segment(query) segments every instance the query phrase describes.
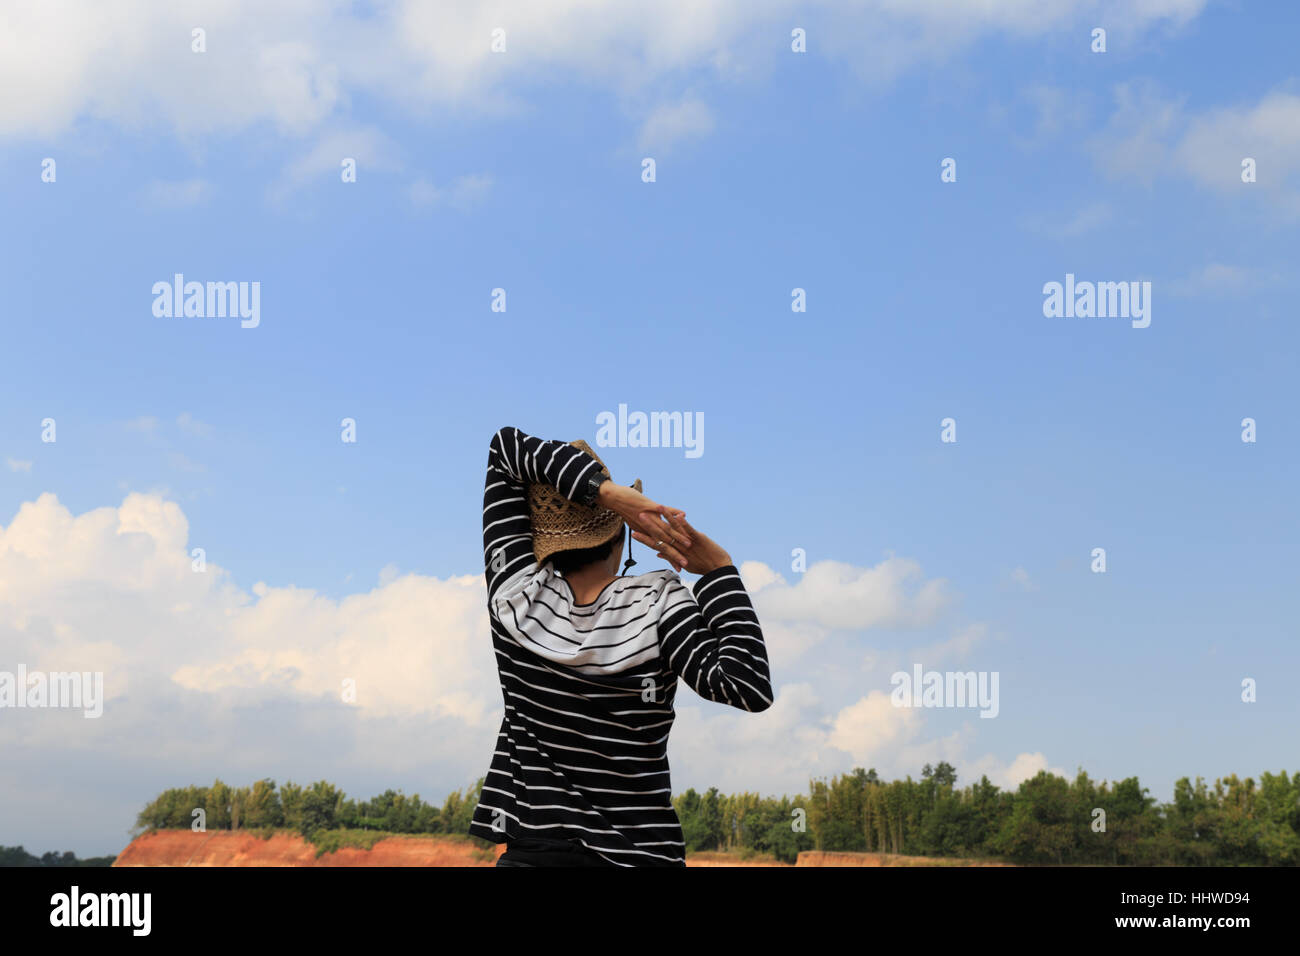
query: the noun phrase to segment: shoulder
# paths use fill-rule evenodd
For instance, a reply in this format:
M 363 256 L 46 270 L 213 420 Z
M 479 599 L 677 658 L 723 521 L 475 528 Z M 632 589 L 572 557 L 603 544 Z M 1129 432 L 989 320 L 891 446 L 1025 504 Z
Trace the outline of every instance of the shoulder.
M 652 604 L 665 604 L 689 591 L 676 573 L 668 569 L 662 569 L 635 575 L 626 575 L 621 578 L 617 587 L 617 592 L 632 598 L 648 599 Z
M 680 579 L 676 573 L 668 569 L 661 569 L 638 574 L 624 575 L 620 581 L 626 586 L 653 586 L 673 582 L 680 583 Z

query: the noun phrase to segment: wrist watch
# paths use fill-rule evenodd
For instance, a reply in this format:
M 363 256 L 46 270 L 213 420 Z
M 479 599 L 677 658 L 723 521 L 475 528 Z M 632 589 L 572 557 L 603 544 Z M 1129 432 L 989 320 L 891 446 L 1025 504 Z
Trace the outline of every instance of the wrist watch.
M 599 488 L 605 482 L 611 480 L 610 476 L 600 471 L 588 477 L 582 489 L 581 503 L 589 507 L 595 507 L 598 499 Z

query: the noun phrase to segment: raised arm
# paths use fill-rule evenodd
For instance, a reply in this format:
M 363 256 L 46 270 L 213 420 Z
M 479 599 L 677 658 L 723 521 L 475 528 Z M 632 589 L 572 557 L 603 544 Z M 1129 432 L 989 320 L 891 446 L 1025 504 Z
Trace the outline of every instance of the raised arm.
M 535 438 L 513 427 L 504 427 L 493 436 L 490 446 L 484 494 L 483 517 L 484 560 L 489 600 L 503 582 L 535 562 L 531 524 L 526 495 L 527 483 L 548 483 L 571 500 L 581 500 L 588 477 L 600 470 L 602 466 L 590 455 L 569 443 Z
M 632 532 L 636 539 L 653 548 L 679 571 L 684 569 L 701 575 L 692 593 L 674 578 L 667 612 L 661 617 L 659 629 L 661 650 L 670 668 L 704 698 L 757 713 L 771 706 L 773 699 L 765 642 L 753 605 L 728 552 L 685 520 L 683 512 L 664 512 L 673 537 Z
M 694 585 L 694 596 L 678 579 L 671 588 L 669 608 L 661 618 L 659 627 L 661 651 L 671 670 L 678 675 L 702 697 L 748 711 L 757 712 L 768 709 L 773 701 L 769 667 L 763 635 L 751 601 L 735 566 L 728 564 L 705 573 Z

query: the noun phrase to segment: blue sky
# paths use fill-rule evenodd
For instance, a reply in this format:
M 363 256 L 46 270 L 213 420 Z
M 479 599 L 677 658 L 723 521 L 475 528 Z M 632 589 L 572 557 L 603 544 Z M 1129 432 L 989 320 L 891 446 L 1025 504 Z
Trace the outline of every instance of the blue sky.
M 1297 539 L 1295 236 L 1300 214 L 1300 103 L 1291 56 L 1297 16 L 1290 8 L 1169 0 L 1144 17 L 1089 1 L 1030 16 L 1018 1 L 958 15 L 938 4 L 784 7 L 731 17 L 729 3 L 703 4 L 697 23 L 671 3 L 661 21 L 602 6 L 582 21 L 566 3 L 523 14 L 502 4 L 441 23 L 397 5 L 338 6 L 322 24 L 288 1 L 259 21 L 249 5 L 138 10 L 133 36 L 88 9 L 53 66 L 35 65 L 61 26 L 37 14 L 15 26 L 32 61 L 4 68 L 30 93 L 0 116 L 6 364 L 0 390 L 0 665 L 105 671 L 108 704 L 92 731 L 78 715 L 10 711 L 0 737 L 20 771 L 0 786 L 0 843 L 87 853 L 119 850 L 136 809 L 163 787 L 211 780 L 331 779 L 355 796 L 397 787 L 437 799 L 483 774 L 500 713 L 484 614 L 476 612 L 482 473 L 491 432 L 508 423 L 544 437 L 594 440 L 596 415 L 619 407 L 702 413 L 705 454 L 689 460 L 680 448 L 600 448 L 615 477 L 685 511 L 741 563 L 770 636 L 779 706 L 756 718 L 685 698 L 672 744 L 674 785 L 796 793 L 815 776 L 872 765 L 891 778 L 947 758 L 966 785 L 985 772 L 1005 787 L 1043 768 L 1113 780 L 1136 775 L 1163 800 L 1177 778 L 1293 769 L 1298 664 L 1291 604 Z M 892 671 L 928 668 L 1000 672 L 1000 714 L 882 707 Z M 153 316 L 151 286 L 179 272 L 196 281 L 260 281 L 261 322 Z M 1152 282 L 1152 320 L 1044 318 L 1042 286 L 1065 278 Z M 507 28 L 507 53 L 450 50 L 443 26 L 482 40 L 498 22 Z M 345 709 L 332 689 L 348 668 L 367 667 L 362 706 Z M 206 549 L 207 575 L 176 574 L 193 547 Z M 207 22 L 207 53 L 190 52 L 190 25 Z M 808 29 L 808 54 L 789 52 L 791 27 Z M 104 58 L 115 45 L 138 54 L 120 71 Z M 1258 183 L 1240 182 L 1241 157 L 1257 159 Z M 1109 28 L 1106 54 L 1088 49 L 1096 25 Z M 357 157 L 357 183 L 342 183 L 339 162 Z M 357 420 L 357 443 L 340 442 L 341 419 Z M 1241 702 L 1242 679 L 1258 680 L 1258 702 Z M 1089 570 L 1094 547 L 1107 549 L 1106 574 Z M 944 157 L 957 159 L 957 182 L 939 181 Z M 791 569 L 792 549 L 807 551 L 809 574 Z M 790 311 L 793 288 L 807 290 L 807 312 Z M 1258 441 L 1241 442 L 1244 417 L 1257 420 Z M 56 419 L 57 442 L 41 442 L 42 419 Z M 43 158 L 56 159 L 57 181 L 41 182 Z

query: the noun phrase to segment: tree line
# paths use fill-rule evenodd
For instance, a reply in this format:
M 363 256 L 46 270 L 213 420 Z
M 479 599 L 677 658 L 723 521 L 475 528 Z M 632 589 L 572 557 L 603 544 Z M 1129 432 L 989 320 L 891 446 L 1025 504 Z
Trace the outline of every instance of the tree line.
M 0 846 L 0 867 L 110 867 L 116 857 L 110 856 L 79 858 L 71 851 L 60 853 L 51 851 L 38 856 L 27 852 L 22 845 L 14 847 Z
M 1208 786 L 1202 778 L 1178 780 L 1171 803 L 1158 804 L 1135 776 L 1114 784 L 1095 783 L 1081 770 L 1072 782 L 1044 770 L 1012 791 L 1002 791 L 984 776 L 978 783 L 958 790 L 954 767 L 944 763 L 923 768 L 920 780 L 882 781 L 873 768 L 811 782 L 809 796 L 764 798 L 752 793 L 722 795 L 714 788 L 702 795 L 691 789 L 674 799 L 689 851 L 728 850 L 771 855 L 792 862 L 800 850 L 848 851 L 994 860 L 1022 863 L 1141 865 L 1300 865 L 1300 773 L 1261 774 L 1259 781 L 1230 775 Z
M 1233 775 L 1213 781 L 1179 779 L 1171 803 L 1159 804 L 1134 776 L 1113 784 L 1094 782 L 1081 770 L 1072 782 L 1045 771 L 1005 792 L 984 778 L 958 790 L 955 769 L 945 762 L 922 768 L 920 780 L 882 781 L 873 768 L 811 781 L 808 795 L 765 797 L 757 793 L 722 794 L 714 787 L 701 794 L 691 788 L 673 798 L 688 852 L 717 851 L 766 856 L 793 863 L 801 850 L 849 851 L 1058 864 L 1167 865 L 1300 865 L 1300 772 L 1262 773 L 1258 781 Z M 450 794 L 440 807 L 391 789 L 369 800 L 353 800 L 325 780 L 306 786 L 264 779 L 244 788 L 221 783 L 165 790 L 139 813 L 135 830 L 192 828 L 201 815 L 205 829 L 294 830 L 318 845 L 326 833 L 348 831 L 465 836 L 483 784 L 482 777 L 474 785 Z
M 262 779 L 247 787 L 231 787 L 218 779 L 212 785 L 167 789 L 138 813 L 135 832 L 158 829 L 196 829 L 200 819 L 204 830 L 256 830 L 291 829 L 310 839 L 321 833 L 340 829 L 409 834 L 466 834 L 484 780 L 480 780 L 463 792 L 452 791 L 441 807 L 391 789 L 369 800 L 351 800 L 333 784 L 322 780 L 305 787 L 288 781 L 278 788 L 274 779 Z

